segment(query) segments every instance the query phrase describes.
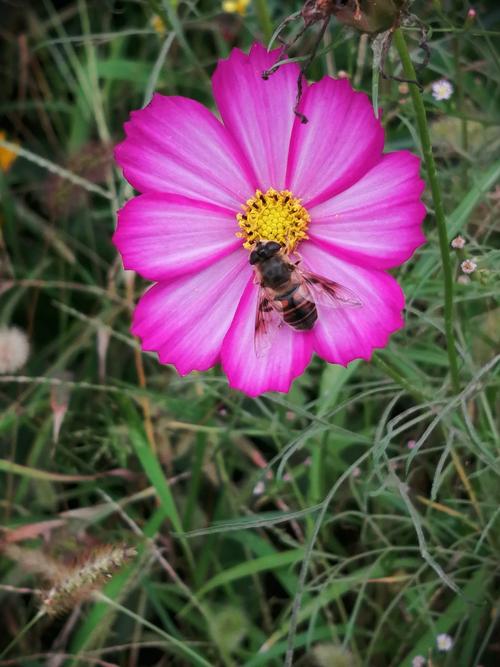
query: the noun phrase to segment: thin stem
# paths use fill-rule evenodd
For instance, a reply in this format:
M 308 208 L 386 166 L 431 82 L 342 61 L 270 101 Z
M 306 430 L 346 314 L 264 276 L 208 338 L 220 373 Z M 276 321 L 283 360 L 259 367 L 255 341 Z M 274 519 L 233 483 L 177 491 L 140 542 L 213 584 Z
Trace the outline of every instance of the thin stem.
M 426 166 L 433 202 L 438 232 L 442 266 L 444 277 L 444 319 L 447 348 L 452 386 L 455 393 L 459 392 L 460 385 L 459 380 L 458 363 L 453 326 L 453 277 L 445 216 L 435 162 L 433 156 L 425 109 L 421 94 L 417 85 L 410 82 L 410 91 L 415 112 L 422 150 Z M 406 78 L 410 80 L 416 80 L 416 75 L 402 31 L 398 28 L 394 33 L 394 41 L 399 52 Z
M 28 631 L 32 629 L 37 622 L 46 615 L 44 611 L 39 611 L 14 638 L 2 652 L 0 655 L 0 659 L 3 659 L 18 642 L 25 636 Z
M 94 598 L 104 603 L 126 615 L 145 627 L 154 632 L 163 638 L 173 646 L 177 648 L 178 652 L 183 654 L 191 659 L 191 664 L 201 667 L 211 667 L 211 665 L 198 653 L 191 649 L 189 645 L 164 631 L 159 627 L 151 623 L 131 610 L 118 603 L 114 600 L 99 592 L 94 592 Z
M 372 362 L 404 389 L 418 401 L 427 401 L 431 399 L 428 390 L 417 387 L 410 381 L 395 367 L 378 353 L 373 355 Z

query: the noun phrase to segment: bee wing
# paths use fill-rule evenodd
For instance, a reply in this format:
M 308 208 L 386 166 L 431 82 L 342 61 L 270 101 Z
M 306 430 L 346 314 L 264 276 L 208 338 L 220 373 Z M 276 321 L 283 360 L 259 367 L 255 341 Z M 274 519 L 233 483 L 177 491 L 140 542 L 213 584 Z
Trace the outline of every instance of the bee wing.
M 362 306 L 362 302 L 354 292 L 346 287 L 336 282 L 313 273 L 303 271 L 298 268 L 298 272 L 312 294 L 314 298 L 315 303 L 330 308 L 357 307 Z
M 265 356 L 269 351 L 275 336 L 280 326 L 283 324 L 282 313 L 279 302 L 273 300 L 272 295 L 269 294 L 265 288 L 260 287 L 257 305 L 257 309 L 255 322 L 254 343 L 255 353 L 258 358 Z

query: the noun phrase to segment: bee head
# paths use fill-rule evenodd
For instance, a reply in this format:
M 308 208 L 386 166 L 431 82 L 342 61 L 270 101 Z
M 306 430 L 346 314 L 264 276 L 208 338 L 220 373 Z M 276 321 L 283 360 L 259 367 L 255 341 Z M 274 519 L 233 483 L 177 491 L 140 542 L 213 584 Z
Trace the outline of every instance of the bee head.
M 283 246 L 275 241 L 258 241 L 250 254 L 250 264 L 256 264 L 270 258 L 279 253 Z
M 268 259 L 274 256 L 282 249 L 282 245 L 280 243 L 273 241 L 258 241 L 255 247 L 250 254 L 249 262 L 252 265 L 257 263 Z

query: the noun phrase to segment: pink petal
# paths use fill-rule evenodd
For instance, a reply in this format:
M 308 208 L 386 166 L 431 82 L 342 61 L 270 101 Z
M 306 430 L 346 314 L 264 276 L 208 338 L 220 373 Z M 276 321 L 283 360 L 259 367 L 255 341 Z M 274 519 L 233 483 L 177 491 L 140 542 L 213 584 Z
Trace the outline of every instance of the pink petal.
M 213 91 L 215 99 L 225 126 L 237 141 L 255 172 L 260 189 L 264 191 L 271 187 L 283 189 L 285 181 L 286 166 L 290 137 L 295 118 L 293 110 L 295 102 L 299 69 L 295 64 L 284 65 L 266 81 L 262 79 L 262 72 L 272 66 L 278 59 L 279 49 L 268 53 L 262 45 L 254 44 L 248 56 L 235 48 L 228 59 L 219 63 L 212 79 Z
M 160 362 L 173 364 L 181 375 L 197 370 L 204 371 L 218 362 L 222 342 L 228 330 L 251 271 L 248 261 L 248 253 L 241 248 L 237 251 L 204 269 L 191 275 L 178 278 L 168 283 L 159 283 L 148 290 L 140 300 L 134 313 L 132 331 L 141 338 L 143 350 L 158 351 Z
M 295 196 L 301 197 L 305 206 L 311 207 L 346 189 L 356 182 L 380 160 L 384 141 L 383 127 L 375 117 L 368 97 L 364 93 L 354 92 L 348 80 L 335 80 L 325 76 L 321 81 L 313 84 L 305 91 L 300 109 L 308 119 L 307 125 L 296 121 L 292 134 L 286 184 Z
M 203 202 L 199 202 L 176 195 L 150 193 L 136 197 L 128 202 L 118 213 L 118 226 L 113 238 L 114 243 L 122 255 L 125 268 L 134 270 L 148 280 L 159 281 L 173 278 L 183 274 L 200 270 L 217 260 L 229 254 L 241 245 L 241 239 L 237 239 L 235 235 L 238 229 L 234 214 L 225 209 Z
M 419 178 L 420 159 L 405 151 L 384 155 L 379 163 L 348 189 L 309 210 L 313 222 L 308 231 L 310 238 L 321 245 L 332 250 L 335 255 L 368 267 L 381 269 L 396 266 L 408 259 L 425 240 L 421 227 L 426 211 L 419 198 L 426 184 Z
M 340 283 L 354 292 L 362 302 L 363 306 L 331 309 L 318 306 L 318 320 L 313 330 L 315 352 L 327 361 L 344 365 L 357 358 L 370 359 L 374 349 L 385 347 L 391 333 L 402 327 L 404 323 L 401 313 L 404 306 L 404 295 L 396 280 L 384 272 L 362 268 L 338 258 L 310 242 L 304 242 L 299 251 L 308 270 Z
M 244 159 L 229 134 L 209 110 L 194 100 L 181 97 L 166 97 L 156 93 L 148 106 L 131 114 L 131 119 L 125 126 L 127 138 L 115 148 L 115 158 L 123 169 L 126 179 L 140 192 L 158 192 L 178 194 L 224 206 L 232 210 L 240 210 L 242 202 L 255 193 L 255 182 Z
M 272 342 L 272 347 L 265 356 L 258 358 L 255 353 L 254 344 L 254 335 L 258 290 L 252 278 L 248 283 L 229 331 L 224 340 L 221 354 L 222 366 L 229 379 L 230 386 L 240 390 L 251 396 L 256 396 L 268 391 L 288 392 L 294 378 L 302 373 L 310 360 L 312 352 L 312 340 L 309 333 L 298 332 L 285 325 L 279 328 Z

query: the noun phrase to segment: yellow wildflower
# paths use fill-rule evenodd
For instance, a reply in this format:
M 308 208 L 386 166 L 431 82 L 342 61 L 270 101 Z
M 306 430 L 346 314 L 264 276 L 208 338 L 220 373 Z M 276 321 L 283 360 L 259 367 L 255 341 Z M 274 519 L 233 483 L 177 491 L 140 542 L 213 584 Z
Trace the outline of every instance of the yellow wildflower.
M 16 152 L 6 148 L 0 147 L 0 170 L 4 172 L 8 171 L 11 165 L 15 160 L 17 156 Z M 7 141 L 7 137 L 5 132 L 0 130 L 0 141 Z
M 222 4 L 222 8 L 224 12 L 231 13 L 237 13 L 244 17 L 246 13 L 247 8 L 250 3 L 250 0 L 223 0 Z
M 158 35 L 163 36 L 167 29 L 165 22 L 161 16 L 156 14 L 151 17 L 150 22 L 151 27 L 153 28 Z

